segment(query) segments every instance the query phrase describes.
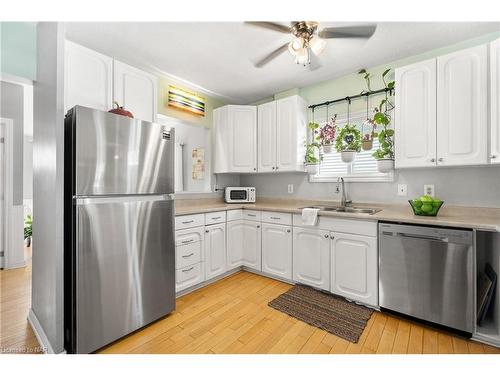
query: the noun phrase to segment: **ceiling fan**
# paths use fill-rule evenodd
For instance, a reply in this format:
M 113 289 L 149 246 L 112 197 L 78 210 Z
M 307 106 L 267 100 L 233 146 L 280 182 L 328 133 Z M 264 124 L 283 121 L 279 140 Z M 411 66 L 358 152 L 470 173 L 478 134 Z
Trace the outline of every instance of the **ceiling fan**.
M 276 31 L 283 33 L 288 33 L 292 35 L 292 40 L 282 45 L 254 64 L 255 67 L 262 67 L 287 50 L 295 57 L 295 63 L 307 66 L 311 63 L 311 59 L 322 53 L 326 46 L 325 39 L 342 38 L 370 38 L 374 33 L 377 25 L 354 26 L 329 27 L 318 31 L 318 22 L 310 21 L 294 21 L 288 26 L 272 22 L 245 22 L 247 24 Z

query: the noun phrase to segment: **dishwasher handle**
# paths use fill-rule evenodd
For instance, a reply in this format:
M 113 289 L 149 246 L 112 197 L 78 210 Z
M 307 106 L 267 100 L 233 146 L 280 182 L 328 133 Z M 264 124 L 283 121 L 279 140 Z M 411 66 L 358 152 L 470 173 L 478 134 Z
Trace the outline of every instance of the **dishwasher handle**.
M 407 238 L 417 239 L 426 240 L 436 241 L 448 243 L 450 238 L 446 237 L 438 237 L 422 235 L 412 234 L 398 232 L 397 231 L 396 236 Z

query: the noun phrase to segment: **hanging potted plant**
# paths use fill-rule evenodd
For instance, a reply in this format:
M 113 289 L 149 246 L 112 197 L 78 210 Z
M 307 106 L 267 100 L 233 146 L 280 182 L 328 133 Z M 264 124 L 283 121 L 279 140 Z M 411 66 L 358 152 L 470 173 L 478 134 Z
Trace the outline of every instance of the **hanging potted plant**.
M 373 147 L 373 141 L 376 136 L 377 138 L 377 134 L 375 131 L 376 124 L 371 119 L 367 119 L 363 125 L 365 125 L 369 127 L 371 127 L 371 131 L 368 132 L 363 134 L 362 143 L 362 149 L 365 151 L 371 150 Z
M 336 134 L 336 121 L 337 115 L 335 114 L 327 124 L 319 130 L 319 135 L 316 139 L 320 142 L 324 153 L 331 153 L 333 148 Z
M 394 109 L 394 105 L 389 99 L 387 92 L 391 93 L 395 86 L 395 82 L 393 81 L 387 82 L 385 78 L 391 69 L 389 68 L 382 73 L 382 80 L 386 89 L 387 89 L 385 98 L 380 102 L 379 106 L 374 109 L 374 114 L 372 120 L 371 120 L 375 126 L 381 125 L 381 129 L 379 133 L 375 135 L 378 139 L 379 143 L 379 147 L 372 155 L 377 161 L 377 167 L 380 173 L 388 173 L 394 169 L 394 129 L 390 128 L 391 119 L 390 112 Z M 359 74 L 363 74 L 369 91 L 371 91 L 370 86 L 370 73 L 364 69 L 358 72 Z
M 308 127 L 311 131 L 312 137 L 310 138 L 314 141 L 311 143 L 306 143 L 305 148 L 305 157 L 304 164 L 305 170 L 308 174 L 313 175 L 319 173 L 319 165 L 323 158 L 321 151 L 321 144 L 317 142 L 319 125 L 314 122 L 309 122 Z
M 341 153 L 341 160 L 346 163 L 352 163 L 355 159 L 356 153 L 360 152 L 361 148 L 361 132 L 357 129 L 356 125 L 351 125 L 347 124 L 341 128 L 338 135 L 336 139 L 335 145 L 336 151 Z

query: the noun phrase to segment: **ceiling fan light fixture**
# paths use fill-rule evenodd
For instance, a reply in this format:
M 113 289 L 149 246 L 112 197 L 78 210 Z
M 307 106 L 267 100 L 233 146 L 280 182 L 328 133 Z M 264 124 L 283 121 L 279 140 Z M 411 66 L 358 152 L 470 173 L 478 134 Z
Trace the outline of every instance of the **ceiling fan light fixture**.
M 303 40 L 302 40 L 298 38 L 295 38 L 289 43 L 288 47 L 289 51 L 293 56 L 297 56 L 297 55 L 303 48 Z
M 326 41 L 316 35 L 315 35 L 310 39 L 309 44 L 310 48 L 315 55 L 317 56 L 323 52 L 326 46 Z
M 304 66 L 306 66 L 311 63 L 310 62 L 309 48 L 305 47 L 301 49 L 300 50 L 296 55 L 296 56 L 295 60 L 296 64 L 300 64 Z

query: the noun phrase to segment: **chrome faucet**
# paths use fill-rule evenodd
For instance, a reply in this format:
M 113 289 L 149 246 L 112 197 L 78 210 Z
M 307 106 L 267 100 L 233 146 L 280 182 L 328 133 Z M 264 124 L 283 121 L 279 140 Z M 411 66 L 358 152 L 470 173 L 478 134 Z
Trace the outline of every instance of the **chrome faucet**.
M 345 208 L 348 204 L 352 203 L 352 201 L 351 200 L 347 200 L 346 196 L 345 183 L 343 177 L 339 177 L 337 180 L 336 192 L 339 193 L 340 191 L 340 186 L 342 190 L 341 203 L 341 207 Z

